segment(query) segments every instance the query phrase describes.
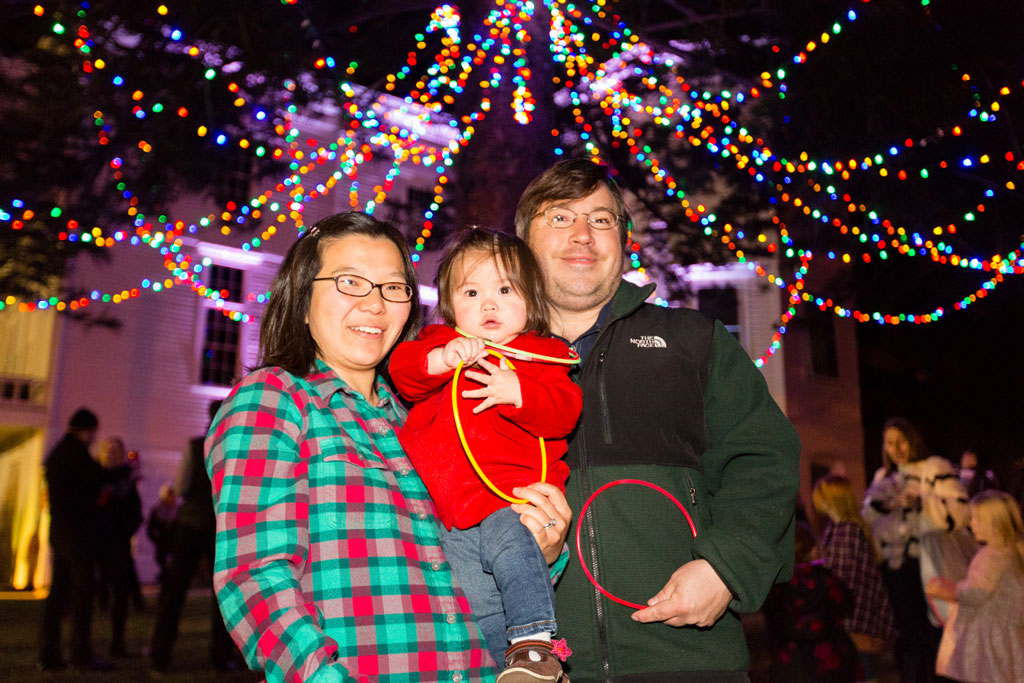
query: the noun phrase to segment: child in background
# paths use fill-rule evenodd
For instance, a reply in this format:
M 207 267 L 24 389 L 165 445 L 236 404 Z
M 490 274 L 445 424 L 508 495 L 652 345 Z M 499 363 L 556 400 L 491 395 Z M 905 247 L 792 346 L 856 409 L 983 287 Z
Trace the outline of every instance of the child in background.
M 773 644 L 772 681 L 779 683 L 850 683 L 857 679 L 858 655 L 854 644 L 845 630 L 843 622 L 851 607 L 850 597 L 838 577 L 819 560 L 815 560 L 817 554 L 816 539 L 808 524 L 796 522 L 795 547 L 796 564 L 791 582 L 773 586 L 762 609 Z
M 495 661 L 506 666 L 498 681 L 562 681 L 564 674 L 550 641 L 556 630 L 553 589 L 546 560 L 518 512 L 483 483 L 470 464 L 458 434 L 452 407 L 451 386 L 459 364 L 468 369 L 459 385 L 458 411 L 466 441 L 485 476 L 502 492 L 513 496 L 515 489 L 541 480 L 539 436 L 545 439 L 548 461 L 547 482 L 564 490 L 569 468 L 562 460 L 567 450 L 565 438 L 575 425 L 582 407 L 581 391 L 568 376 L 570 353 L 566 344 L 548 336 L 547 302 L 541 272 L 529 248 L 517 237 L 478 228 L 460 236 L 443 257 L 438 272 L 439 310 L 445 324 L 425 327 L 416 340 L 398 345 L 392 355 L 388 371 L 403 397 L 414 403 L 399 438 L 429 491 L 444 527 L 440 533 L 442 547 L 481 627 Z M 515 365 L 489 359 L 486 341 L 516 349 L 505 353 Z
M 1024 525 L 1019 504 L 1007 493 L 987 489 L 971 499 L 971 528 L 981 548 L 971 561 L 966 579 L 956 583 L 936 577 L 926 585 L 926 593 L 930 596 L 957 603 L 945 625 L 936 666 L 937 674 L 961 681 L 1024 681 Z
M 814 510 L 828 519 L 821 541 L 822 556 L 825 566 L 834 572 L 843 582 L 853 598 L 853 609 L 846 623 L 846 628 L 858 651 L 862 667 L 862 680 L 873 680 L 875 667 L 874 657 L 894 641 L 896 634 L 895 621 L 888 594 L 879 569 L 881 560 L 871 539 L 870 529 L 859 513 L 859 504 L 848 478 L 836 475 L 827 475 L 815 484 L 812 495 Z
M 157 583 L 161 585 L 166 577 L 169 564 L 175 525 L 181 502 L 170 482 L 165 482 L 160 485 L 158 496 L 158 502 L 151 508 L 146 527 L 146 532 L 154 547 L 154 556 L 159 570 Z

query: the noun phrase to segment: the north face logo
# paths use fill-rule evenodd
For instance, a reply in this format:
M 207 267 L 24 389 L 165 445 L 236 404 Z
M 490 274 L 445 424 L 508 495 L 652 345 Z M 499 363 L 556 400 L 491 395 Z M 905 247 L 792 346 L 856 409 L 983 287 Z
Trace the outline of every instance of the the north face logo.
M 630 338 L 630 342 L 638 348 L 667 348 L 667 345 L 665 341 L 662 337 L 654 335 L 645 335 L 638 338 Z

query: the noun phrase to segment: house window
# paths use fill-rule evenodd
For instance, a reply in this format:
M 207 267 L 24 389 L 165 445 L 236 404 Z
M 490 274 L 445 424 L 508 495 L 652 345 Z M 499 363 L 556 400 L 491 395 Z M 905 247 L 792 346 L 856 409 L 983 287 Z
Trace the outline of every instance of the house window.
M 213 265 L 208 269 L 207 287 L 221 292 L 222 297 L 226 302 L 242 303 L 242 288 L 243 270 L 224 266 Z
M 700 311 L 711 317 L 721 321 L 728 331 L 738 337 L 740 328 L 739 324 L 738 301 L 736 289 L 732 287 L 717 287 L 698 290 L 697 295 L 697 306 Z
M 224 314 L 221 309 L 207 308 L 205 314 L 205 331 L 200 362 L 200 383 L 205 385 L 224 386 L 232 386 L 236 381 L 240 342 L 240 322 L 233 320 Z
M 201 350 L 199 380 L 202 385 L 230 386 L 237 382 L 240 351 L 241 323 L 226 316 L 221 307 L 213 308 L 212 301 L 204 313 L 204 331 Z M 230 304 L 241 304 L 243 300 L 243 273 L 241 269 L 217 265 L 212 265 L 205 272 L 207 286 L 211 289 L 218 291 L 229 309 L 240 308 Z

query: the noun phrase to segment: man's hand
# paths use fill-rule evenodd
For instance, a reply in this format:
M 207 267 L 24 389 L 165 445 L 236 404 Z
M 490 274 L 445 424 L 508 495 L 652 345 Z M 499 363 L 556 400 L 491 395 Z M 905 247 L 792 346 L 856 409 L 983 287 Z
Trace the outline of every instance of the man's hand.
M 497 364 L 482 359 L 477 362 L 478 367 L 486 370 L 486 374 L 478 371 L 467 371 L 464 377 L 485 385 L 481 388 L 462 391 L 462 397 L 467 398 L 483 399 L 483 401 L 473 409 L 473 413 L 477 414 L 494 405 L 503 404 L 512 405 L 518 408 L 522 406 L 522 394 L 519 379 L 515 372 L 509 368 L 507 362 L 503 360 Z
M 631 618 L 635 621 L 646 623 L 659 621 L 671 626 L 695 625 L 701 627 L 710 627 L 723 615 L 733 596 L 712 566 L 703 558 L 685 564 L 675 571 L 665 586 L 653 597 L 647 601 L 648 607 L 634 612 Z

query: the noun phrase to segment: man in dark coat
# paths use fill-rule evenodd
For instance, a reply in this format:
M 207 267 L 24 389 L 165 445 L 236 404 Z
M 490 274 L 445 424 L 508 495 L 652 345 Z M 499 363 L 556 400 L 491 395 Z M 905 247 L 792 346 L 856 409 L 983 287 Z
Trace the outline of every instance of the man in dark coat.
M 71 662 L 74 667 L 93 669 L 110 668 L 107 664 L 94 659 L 91 640 L 92 607 L 94 596 L 94 570 L 93 529 L 97 508 L 97 501 L 104 479 L 101 466 L 90 456 L 89 446 L 94 441 L 99 425 L 96 415 L 86 408 L 80 408 L 71 417 L 65 434 L 48 455 L 44 463 L 51 517 L 49 538 L 52 551 L 52 584 L 44 605 L 40 642 L 39 664 L 43 670 L 58 669 L 65 665 L 61 655 L 61 618 L 66 608 L 71 614 Z
M 204 465 L 204 435 L 191 438 L 180 465 L 176 486 L 182 501 L 177 517 L 169 567 L 161 588 L 157 606 L 156 621 L 149 654 L 152 668 L 161 673 L 169 668 L 182 610 L 189 587 L 204 558 L 210 575 L 204 576 L 204 583 L 212 585 L 216 524 L 211 484 Z M 235 662 L 233 655 L 236 651 L 227 631 L 214 596 L 211 605 L 211 633 L 209 645 L 210 663 L 216 669 L 229 669 Z M 213 401 L 208 408 L 211 422 L 223 401 Z

